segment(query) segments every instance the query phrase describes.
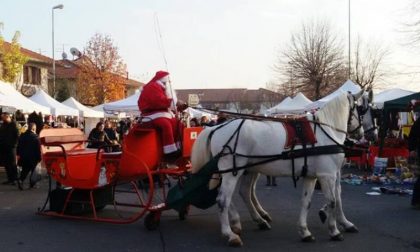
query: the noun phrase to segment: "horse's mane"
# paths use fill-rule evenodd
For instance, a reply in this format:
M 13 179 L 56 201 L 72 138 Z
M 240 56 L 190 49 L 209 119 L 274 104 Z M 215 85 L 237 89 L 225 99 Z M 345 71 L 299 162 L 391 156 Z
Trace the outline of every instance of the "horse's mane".
M 328 102 L 319 110 L 315 114 L 319 121 L 326 124 L 330 125 L 338 129 L 347 130 L 347 123 L 349 115 L 349 107 L 347 95 L 346 93 L 342 93 L 333 99 Z

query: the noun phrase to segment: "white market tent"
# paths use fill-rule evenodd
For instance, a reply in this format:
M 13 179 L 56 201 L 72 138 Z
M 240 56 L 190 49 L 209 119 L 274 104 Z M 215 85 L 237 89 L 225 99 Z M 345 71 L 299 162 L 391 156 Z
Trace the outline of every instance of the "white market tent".
M 11 107 L 13 107 L 20 110 L 24 113 L 40 112 L 45 115 L 50 115 L 51 111 L 49 107 L 44 106 L 32 101 L 23 95 L 12 86 L 12 84 L 0 81 L 0 93 L 3 98 L 0 98 L 0 105 Z
M 141 93 L 140 91 L 136 91 L 134 94 L 124 99 L 113 102 L 103 104 L 103 111 L 110 114 L 115 113 L 125 112 L 134 115 L 138 115 L 140 114 L 138 106 L 138 100 Z
M 269 113 L 274 114 L 286 114 L 291 113 L 289 114 L 301 113 L 304 111 L 306 106 L 312 103 L 312 101 L 308 99 L 305 95 L 300 92 L 293 98 L 288 97 L 281 103 L 273 108 L 269 109 Z
M 374 96 L 373 103 L 378 109 L 382 109 L 384 106 L 384 102 L 396 99 L 413 94 L 416 92 L 397 88 L 392 88 L 394 89 L 385 90 L 375 95 Z
M 203 116 L 206 116 L 210 118 L 214 117 L 214 115 L 213 114 L 202 111 L 189 107 L 183 112 L 187 112 L 190 116 L 191 118 L 195 118 L 199 119 Z
M 328 102 L 337 96 L 343 93 L 347 93 L 349 92 L 353 94 L 357 93 L 361 90 L 360 86 L 356 84 L 350 80 L 347 80 L 342 86 L 330 94 L 306 106 L 305 107 L 306 110 L 310 110 L 320 108 L 322 107 Z
M 266 113 L 268 114 L 272 114 L 277 112 L 275 111 L 279 111 L 285 108 L 289 102 L 290 103 L 292 100 L 292 98 L 290 97 L 286 97 L 285 99 L 275 106 L 271 108 L 267 109 Z
M 97 118 L 103 118 L 104 116 L 104 112 L 98 111 L 85 106 L 72 97 L 71 97 L 61 103 L 67 106 L 78 110 L 79 111 L 79 115 L 80 117 Z
M 126 117 L 126 113 L 122 112 L 121 113 L 117 112 L 111 112 L 109 113 L 105 111 L 104 110 L 103 108 L 105 104 L 101 104 L 91 108 L 93 110 L 98 111 L 104 113 L 104 117 L 109 118 L 124 118 Z
M 51 114 L 54 116 L 61 116 L 59 115 L 68 116 L 79 116 L 79 111 L 63 104 L 62 104 L 50 96 L 41 89 L 38 89 L 34 95 L 29 98 L 32 101 L 42 105 L 50 108 L 51 110 Z

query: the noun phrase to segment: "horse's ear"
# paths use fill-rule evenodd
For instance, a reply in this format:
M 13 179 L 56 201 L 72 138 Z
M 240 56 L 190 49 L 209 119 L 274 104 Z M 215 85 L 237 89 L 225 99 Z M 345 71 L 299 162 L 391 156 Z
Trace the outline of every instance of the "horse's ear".
M 368 99 L 369 103 L 372 103 L 373 101 L 374 96 L 373 91 L 373 89 L 370 89 L 368 92 Z

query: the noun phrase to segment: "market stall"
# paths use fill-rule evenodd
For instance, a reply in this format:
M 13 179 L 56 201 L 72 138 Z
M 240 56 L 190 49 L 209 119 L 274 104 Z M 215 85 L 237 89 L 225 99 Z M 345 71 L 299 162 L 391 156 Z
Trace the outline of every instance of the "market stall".
M 306 106 L 312 103 L 313 102 L 304 95 L 300 91 L 296 96 L 292 98 L 288 97 L 285 99 L 279 104 L 274 107 L 267 110 L 267 114 L 272 114 L 270 115 L 279 114 L 299 114 L 304 112 Z
M 23 95 L 12 86 L 13 84 L 0 81 L 0 93 L 2 96 L 0 99 L 0 105 L 21 110 L 22 113 L 40 112 L 45 115 L 50 115 L 51 111 L 49 107 L 44 106 L 32 101 Z
M 391 117 L 392 113 L 401 112 L 408 112 L 413 109 L 410 103 L 414 100 L 420 100 L 420 92 L 418 92 L 392 100 L 384 102 L 382 113 L 382 122 L 380 126 L 379 134 L 380 138 L 379 145 L 375 146 L 370 146 L 369 153 L 369 164 L 373 165 L 375 157 L 386 157 L 392 162 L 396 159 L 400 157 L 407 158 L 409 153 L 407 149 L 406 142 L 403 138 L 390 136 L 389 132 L 390 122 L 392 119 Z M 415 107 L 416 112 L 420 111 L 420 107 Z
M 52 116 L 79 116 L 79 111 L 63 104 L 62 104 L 50 96 L 41 89 L 38 89 L 34 95 L 28 98 L 34 102 L 50 108 Z
M 84 124 L 83 131 L 84 129 L 85 134 L 89 134 L 92 129 L 95 128 L 96 124 L 100 121 L 101 118 L 104 118 L 104 112 L 102 111 L 98 111 L 91 108 L 85 106 L 72 97 L 71 97 L 61 103 L 65 105 L 78 110 L 79 112 L 79 120 L 82 120 Z
M 107 103 L 103 105 L 103 111 L 107 113 L 119 113 L 123 112 L 127 114 L 135 116 L 140 114 L 140 112 L 138 106 L 138 102 L 141 92 L 137 90 L 134 94 L 124 99 L 113 102 Z

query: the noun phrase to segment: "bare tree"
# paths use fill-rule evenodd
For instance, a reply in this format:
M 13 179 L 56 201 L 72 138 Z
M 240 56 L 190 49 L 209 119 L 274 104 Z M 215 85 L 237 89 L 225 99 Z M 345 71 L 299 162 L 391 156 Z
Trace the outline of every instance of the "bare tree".
M 351 79 L 358 84 L 363 88 L 367 89 L 371 89 L 378 86 L 378 80 L 383 80 L 386 76 L 384 61 L 389 53 L 389 50 L 386 48 L 377 44 L 369 43 L 371 44 L 363 43 L 359 37 L 355 46 L 354 53 L 352 56 L 352 62 Z
M 404 27 L 400 30 L 408 35 L 408 39 L 407 44 L 409 45 L 418 46 L 418 45 L 420 41 L 420 2 L 416 0 L 411 0 L 409 4 L 408 4 L 406 8 L 406 12 L 404 16 L 403 26 Z
M 292 34 L 290 43 L 281 53 L 277 63 L 273 69 L 282 76 L 289 76 L 293 83 L 294 92 L 302 92 L 310 98 L 317 100 L 327 93 L 328 91 L 342 83 L 345 79 L 338 81 L 337 79 L 341 74 L 343 65 L 342 58 L 342 47 L 341 43 L 337 37 L 332 31 L 330 24 L 326 22 L 320 22 L 310 21 L 312 22 L 303 23 L 300 30 Z

